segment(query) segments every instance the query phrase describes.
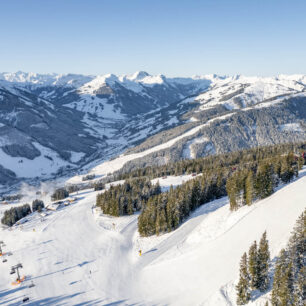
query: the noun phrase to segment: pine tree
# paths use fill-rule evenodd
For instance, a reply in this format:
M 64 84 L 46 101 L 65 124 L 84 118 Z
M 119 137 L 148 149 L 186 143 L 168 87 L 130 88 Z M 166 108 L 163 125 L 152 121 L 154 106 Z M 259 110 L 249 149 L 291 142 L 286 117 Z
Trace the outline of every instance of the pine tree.
M 227 193 L 230 203 L 230 210 L 232 210 L 233 211 L 238 209 L 237 196 L 237 183 L 236 176 L 231 176 L 227 181 L 226 187 Z
M 133 202 L 131 196 L 129 196 L 127 204 L 127 213 L 128 215 L 132 215 L 134 212 L 133 206 Z
M 294 290 L 293 294 L 294 298 L 294 305 L 297 306 L 304 306 L 306 303 L 306 268 L 304 265 L 299 271 L 296 279 L 294 285 Z
M 257 172 L 254 186 L 255 188 L 256 196 L 260 199 L 265 198 L 269 196 L 273 193 L 273 175 L 272 166 L 267 163 L 263 163 L 259 165 Z
M 191 209 L 193 210 L 199 206 L 200 202 L 200 189 L 199 180 L 194 180 L 193 184 L 192 184 L 191 201 Z
M 252 171 L 249 171 L 245 182 L 245 201 L 247 205 L 251 205 L 253 203 L 254 197 L 254 176 Z
M 248 272 L 247 258 L 247 254 L 245 253 L 244 253 L 241 259 L 240 264 L 240 272 L 239 281 L 236 287 L 237 295 L 237 305 L 244 305 L 248 303 L 251 297 L 250 288 L 249 290 L 250 282 L 250 278 Z
M 266 237 L 266 230 L 263 234 L 259 244 L 258 253 L 258 289 L 263 292 L 267 290 L 269 286 L 269 267 L 270 255 L 268 241 Z
M 258 258 L 257 245 L 256 241 L 254 241 L 249 250 L 248 259 L 249 257 L 248 264 L 248 268 L 250 276 L 250 281 L 251 279 L 250 285 L 252 289 L 258 289 L 259 280 L 258 279 Z
M 293 283 L 292 262 L 288 261 L 288 256 L 287 252 L 283 249 L 280 254 L 275 266 L 275 271 L 272 292 L 272 306 L 282 306 L 293 305 Z
M 289 247 L 290 256 L 292 259 L 294 266 L 294 271 L 295 275 L 305 264 L 306 244 L 306 208 L 305 210 L 301 215 L 296 222 L 292 235 L 290 238 L 288 247 Z
M 286 158 L 282 160 L 281 167 L 281 171 L 280 175 L 281 179 L 284 183 L 287 183 L 291 181 L 294 175 L 294 171 L 291 164 L 290 158 L 288 155 Z

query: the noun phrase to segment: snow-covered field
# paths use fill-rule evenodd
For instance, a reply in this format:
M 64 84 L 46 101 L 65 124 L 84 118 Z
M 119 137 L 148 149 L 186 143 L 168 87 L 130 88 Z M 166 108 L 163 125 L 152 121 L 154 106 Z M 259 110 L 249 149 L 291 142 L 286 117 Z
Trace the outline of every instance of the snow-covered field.
M 32 178 L 40 176 L 44 177 L 44 176 L 48 177 L 51 173 L 55 173 L 59 168 L 64 167 L 69 165 L 73 167 L 74 165 L 64 160 L 54 151 L 35 142 L 34 145 L 42 154 L 34 159 L 34 161 L 26 158 L 20 157 L 13 157 L 7 154 L 0 148 L 0 159 L 2 163 L 6 166 L 6 168 L 16 173 L 18 177 Z M 72 152 L 71 151 L 73 162 L 77 162 L 82 157 L 82 153 Z
M 0 260 L 0 305 L 21 305 L 23 297 L 30 297 L 28 305 L 219 305 L 235 305 L 235 296 L 234 285 L 237 280 L 240 257 L 249 247 L 253 240 L 259 240 L 263 232 L 267 230 L 272 259 L 285 246 L 295 221 L 306 207 L 306 169 L 300 172 L 300 177 L 289 185 L 283 187 L 271 196 L 249 207 L 244 207 L 235 212 L 230 213 L 227 197 L 204 205 L 196 210 L 185 223 L 175 231 L 158 237 L 140 238 L 137 231 L 137 215 L 115 218 L 104 216 L 94 208 L 96 193 L 92 190 L 84 190 L 77 195 L 78 201 L 74 204 L 49 214 L 43 222 L 38 215 L 31 215 L 28 222 L 9 230 L 0 228 L 0 239 L 5 242 L 4 252 L 12 252 L 12 256 L 4 256 L 8 261 L 4 263 Z M 16 275 L 9 275 L 10 267 L 20 262 L 23 264 L 22 275 L 26 275 L 26 281 L 18 286 L 10 285 Z M 168 177 L 163 187 L 176 183 L 178 178 Z M 253 303 L 263 306 L 266 296 L 262 296 Z M 0 209 L 1 214 L 8 207 L 3 205 Z M 140 248 L 143 253 L 142 257 L 137 254 Z M 29 289 L 32 280 L 35 286 Z

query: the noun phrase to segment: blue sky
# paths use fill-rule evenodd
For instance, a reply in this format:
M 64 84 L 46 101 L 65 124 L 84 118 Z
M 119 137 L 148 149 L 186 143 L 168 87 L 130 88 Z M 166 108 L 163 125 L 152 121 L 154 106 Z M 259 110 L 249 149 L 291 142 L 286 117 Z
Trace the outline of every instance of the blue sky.
M 269 75 L 300 73 L 306 73 L 306 0 L 201 0 L 150 0 L 0 0 L 1 13 L 0 24 L 0 71 L 21 71 L 96 74 L 114 73 L 119 74 L 133 73 L 138 70 L 144 70 L 152 74 L 160 73 L 171 76 L 186 76 L 211 73 L 222 74 Z

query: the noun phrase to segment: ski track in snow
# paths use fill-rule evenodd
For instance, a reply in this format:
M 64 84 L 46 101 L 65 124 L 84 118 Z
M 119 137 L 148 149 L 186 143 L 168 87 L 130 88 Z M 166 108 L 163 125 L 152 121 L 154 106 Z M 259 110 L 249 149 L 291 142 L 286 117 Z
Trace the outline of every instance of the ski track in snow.
M 240 258 L 243 252 L 247 250 L 254 239 L 258 240 L 263 232 L 267 230 L 272 259 L 285 246 L 295 221 L 306 206 L 305 198 L 306 168 L 296 181 L 283 187 L 268 198 L 230 213 L 228 201 L 226 197 L 201 206 L 175 231 L 158 237 L 140 238 L 137 229 L 137 215 L 115 218 L 101 215 L 93 208 L 97 192 L 90 190 L 80 192 L 76 203 L 52 213 L 42 223 L 37 214 L 30 215 L 28 223 L 15 227 L 11 231 L 0 229 L 0 238 L 5 241 L 4 251 L 12 251 L 13 255 L 7 257 L 8 263 L 0 262 L 0 295 L 1 305 L 22 305 L 21 299 L 26 296 L 30 298 L 28 305 L 106 305 L 111 303 L 121 305 L 235 305 L 235 283 L 237 279 Z M 26 275 L 26 281 L 16 288 L 11 286 L 14 276 L 9 274 L 9 268 L 19 262 L 23 264 L 22 275 Z M 264 295 L 252 303 L 260 306 L 265 299 Z M 36 285 L 32 288 L 27 287 L 32 281 Z M 140 247 L 143 252 L 142 256 L 137 255 Z M 169 183 L 174 181 L 174 177 L 168 177 Z M 1 214 L 8 207 L 0 207 Z

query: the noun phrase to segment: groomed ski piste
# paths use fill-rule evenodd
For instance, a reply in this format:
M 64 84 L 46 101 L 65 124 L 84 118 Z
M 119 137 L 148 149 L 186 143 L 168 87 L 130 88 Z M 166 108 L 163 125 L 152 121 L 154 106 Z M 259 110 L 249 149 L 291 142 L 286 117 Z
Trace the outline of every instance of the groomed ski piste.
M 235 285 L 238 280 L 240 258 L 254 240 L 258 240 L 266 229 L 272 260 L 285 247 L 296 220 L 306 207 L 306 169 L 304 168 L 293 182 L 280 187 L 273 195 L 250 206 L 246 206 L 234 212 L 230 212 L 227 197 L 205 204 L 198 209 L 175 231 L 159 236 L 144 238 L 140 237 L 137 230 L 137 215 L 116 218 L 106 216 L 94 207 L 97 193 L 92 189 L 84 190 L 74 195 L 78 199 L 75 203 L 50 213 L 42 219 L 37 213 L 27 216 L 27 222 L 8 229 L 0 228 L 0 240 L 5 241 L 4 254 L 0 261 L 0 305 L 186 305 L 236 305 Z M 26 276 L 25 281 L 18 285 L 11 284 L 16 278 L 15 274 L 10 275 L 10 267 L 22 262 L 21 276 Z M 159 180 L 164 191 L 170 184 L 178 185 L 192 177 L 170 177 Z M 263 305 L 267 299 L 268 293 L 254 297 L 250 305 Z M 0 208 L 1 215 L 10 205 L 4 205 Z M 25 297 L 29 298 L 28 303 L 21 302 Z M 142 250 L 142 256 L 139 256 L 138 250 Z M 8 262 L 1 262 L 5 258 Z M 35 287 L 28 287 L 33 283 Z

